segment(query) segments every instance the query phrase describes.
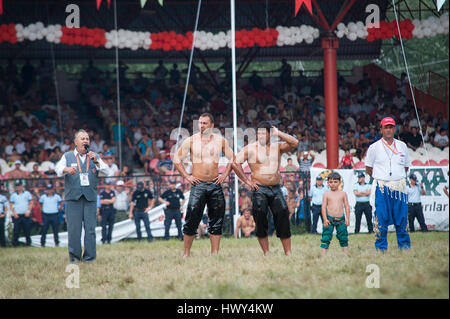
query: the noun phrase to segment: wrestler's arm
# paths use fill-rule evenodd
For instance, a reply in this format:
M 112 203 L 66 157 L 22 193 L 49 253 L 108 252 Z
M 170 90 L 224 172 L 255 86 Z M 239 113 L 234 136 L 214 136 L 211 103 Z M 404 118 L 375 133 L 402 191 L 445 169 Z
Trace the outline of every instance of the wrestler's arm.
M 274 131 L 275 130 L 274 134 L 276 134 L 282 140 L 286 142 L 287 143 L 282 143 L 280 146 L 280 152 L 283 153 L 290 152 L 297 148 L 299 143 L 298 139 L 290 135 L 280 131 L 277 129 L 273 127 Z
M 186 139 L 185 139 L 180 147 L 175 154 L 173 161 L 175 167 L 182 176 L 189 181 L 193 186 L 193 184 L 197 184 L 201 181 L 193 176 L 192 176 L 187 173 L 182 162 L 183 159 L 189 154 L 190 150 L 190 145 L 191 137 L 190 137 Z
M 257 190 L 258 186 L 249 179 L 244 172 L 241 165 L 247 161 L 248 160 L 248 156 L 249 150 L 247 144 L 235 157 L 235 159 L 233 163 L 232 162 L 232 167 L 234 171 L 240 180 L 247 185 Z

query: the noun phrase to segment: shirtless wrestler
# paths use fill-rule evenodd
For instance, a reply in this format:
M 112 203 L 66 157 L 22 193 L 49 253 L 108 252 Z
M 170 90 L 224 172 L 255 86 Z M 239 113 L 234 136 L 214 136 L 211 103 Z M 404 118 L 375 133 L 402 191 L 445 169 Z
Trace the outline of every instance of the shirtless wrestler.
M 256 183 L 258 189 L 254 190 L 252 194 L 252 211 L 256 224 L 256 235 L 264 254 L 267 255 L 269 251 L 268 230 L 268 209 L 269 207 L 273 215 L 274 223 L 277 237 L 280 237 L 285 254 L 289 255 L 291 251 L 291 238 L 288 206 L 281 191 L 280 182 L 281 177 L 279 171 L 281 156 L 283 153 L 293 151 L 298 145 L 299 141 L 294 137 L 280 131 L 267 122 L 263 122 L 258 126 L 257 135 L 257 141 L 246 146 L 242 150 L 236 157 L 235 164 L 232 165 L 234 170 L 239 176 L 243 173 L 241 165 L 247 161 L 251 171 L 251 182 Z M 270 136 L 277 136 L 284 142 L 270 143 Z

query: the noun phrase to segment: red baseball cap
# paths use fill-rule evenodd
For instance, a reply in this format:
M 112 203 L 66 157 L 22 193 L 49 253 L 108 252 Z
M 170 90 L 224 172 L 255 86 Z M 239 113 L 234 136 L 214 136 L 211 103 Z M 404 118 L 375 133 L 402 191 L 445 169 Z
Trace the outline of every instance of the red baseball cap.
M 396 124 L 394 119 L 390 117 L 386 117 L 384 118 L 383 118 L 380 124 L 381 124 L 381 126 L 389 125 L 393 125 L 395 126 Z

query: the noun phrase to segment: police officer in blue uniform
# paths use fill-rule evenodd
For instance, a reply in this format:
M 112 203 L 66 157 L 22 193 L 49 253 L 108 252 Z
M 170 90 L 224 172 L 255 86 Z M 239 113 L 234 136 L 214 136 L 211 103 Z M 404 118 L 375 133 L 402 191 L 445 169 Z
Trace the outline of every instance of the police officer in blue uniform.
M 59 217 L 58 215 L 59 211 L 62 207 L 62 199 L 59 195 L 55 193 L 52 184 L 47 184 L 47 193 L 42 195 L 39 200 L 42 205 L 42 219 L 43 221 L 41 237 L 41 246 L 45 247 L 47 231 L 51 224 L 54 237 L 55 246 L 59 245 L 58 229 L 59 223 Z
M 358 175 L 358 181 L 355 185 L 353 189 L 354 194 L 356 203 L 355 206 L 355 234 L 359 233 L 362 216 L 364 213 L 366 220 L 369 233 L 373 233 L 372 212 L 372 208 L 369 201 L 372 185 L 365 182 L 365 174 L 361 172 Z
M 181 227 L 181 213 L 180 209 L 182 205 L 180 201 L 184 202 L 185 197 L 181 191 L 182 190 L 176 189 L 176 180 L 170 180 L 169 185 L 169 189 L 164 192 L 159 198 L 159 201 L 167 205 L 165 212 L 165 219 L 164 223 L 165 227 L 165 232 L 164 239 L 169 241 L 169 232 L 172 221 L 174 218 L 178 231 L 178 238 L 183 240 L 183 237 Z
M 323 179 L 319 174 L 316 178 L 316 185 L 312 186 L 309 192 L 309 200 L 311 203 L 311 210 L 313 221 L 311 233 L 317 234 L 317 227 L 319 215 L 323 223 L 321 210 L 322 208 L 322 200 L 324 195 L 329 189 L 328 187 L 323 185 Z
M 141 228 L 141 219 L 144 223 L 147 235 L 148 241 L 150 243 L 153 239 L 150 228 L 150 224 L 148 215 L 148 211 L 153 208 L 155 200 L 152 193 L 148 189 L 144 189 L 144 185 L 143 182 L 138 182 L 136 191 L 132 195 L 132 200 L 130 204 L 129 213 L 129 218 L 135 220 L 137 237 L 139 241 L 142 239 Z
M 408 198 L 408 220 L 410 232 L 415 232 L 414 222 L 417 217 L 418 221 L 422 232 L 427 232 L 428 230 L 427 225 L 426 225 L 421 202 L 421 195 L 425 195 L 426 193 L 423 186 L 420 182 L 418 183 L 416 174 L 410 174 L 409 179 L 410 184 L 407 188 Z

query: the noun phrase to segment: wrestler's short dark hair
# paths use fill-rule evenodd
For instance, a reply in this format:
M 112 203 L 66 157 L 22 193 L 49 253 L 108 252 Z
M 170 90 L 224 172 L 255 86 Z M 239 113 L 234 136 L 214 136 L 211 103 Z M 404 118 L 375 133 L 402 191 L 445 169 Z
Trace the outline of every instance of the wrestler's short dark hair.
M 212 114 L 206 112 L 202 114 L 201 113 L 200 117 L 207 117 L 209 118 L 211 123 L 214 123 L 214 119 Z
M 270 130 L 272 126 L 271 126 L 269 122 L 265 121 L 264 121 L 260 123 L 259 124 L 257 127 L 258 131 L 260 129 L 266 129 L 269 134 L 270 132 Z
M 328 175 L 328 180 L 339 180 L 340 182 L 341 178 L 340 174 L 336 172 L 333 172 Z

